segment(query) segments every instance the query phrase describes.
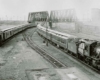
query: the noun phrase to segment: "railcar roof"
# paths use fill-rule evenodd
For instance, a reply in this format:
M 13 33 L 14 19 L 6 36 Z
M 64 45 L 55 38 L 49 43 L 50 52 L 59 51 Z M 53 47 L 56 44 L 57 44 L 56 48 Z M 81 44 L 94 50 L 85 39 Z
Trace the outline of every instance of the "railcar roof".
M 19 27 L 23 25 L 24 24 L 20 25 L 4 25 L 0 26 L 0 32 L 2 32 L 8 30 Z
M 17 26 L 9 25 L 11 26 L 5 25 L 1 26 L 0 25 L 0 30 L 3 31 L 5 31 L 16 27 Z
M 89 40 L 85 39 L 80 39 L 80 41 L 82 41 L 86 43 L 87 44 L 91 44 L 98 41 L 94 40 L 91 40 L 87 39 Z
M 68 37 L 77 38 L 76 36 L 65 33 L 64 33 L 50 29 L 47 29 L 52 33 L 53 33 L 61 35 L 64 37 Z M 39 24 L 38 23 L 38 28 L 46 29 L 44 28 L 46 27 L 44 27 Z

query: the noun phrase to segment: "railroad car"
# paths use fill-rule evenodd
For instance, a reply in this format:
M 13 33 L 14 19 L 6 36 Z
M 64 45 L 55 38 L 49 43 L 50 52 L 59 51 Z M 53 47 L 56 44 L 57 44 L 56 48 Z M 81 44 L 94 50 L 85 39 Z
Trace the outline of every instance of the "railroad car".
M 77 55 L 78 51 L 77 48 L 78 50 L 78 48 L 77 44 L 80 38 L 71 38 L 68 43 L 68 50 L 76 56 L 79 56 Z
M 75 36 L 63 33 L 49 29 L 47 29 L 41 26 L 42 25 L 37 25 L 38 31 L 37 29 L 38 34 L 42 36 L 43 37 L 45 38 L 43 39 L 47 39 L 56 45 L 63 48 L 65 50 L 69 52 L 69 53 L 74 55 L 81 60 L 94 67 L 98 69 L 100 69 L 100 42 L 95 41 L 97 40 L 82 39 Z
M 14 35 L 26 29 L 32 27 L 28 25 L 30 24 L 25 24 L 27 25 L 22 25 L 12 28 L 7 28 L 0 31 L 0 45 L 6 41 L 8 39 Z
M 40 23 L 41 25 L 45 23 L 47 20 L 48 16 L 48 12 L 46 11 L 43 11 L 39 12 L 33 12 L 29 13 L 28 19 L 28 23 L 30 23 L 26 25 L 22 25 L 18 27 L 13 28 L 9 28 L 1 30 L 0 33 L 0 44 L 1 44 L 6 40 L 12 36 L 18 33 L 19 32 L 20 32 L 30 27 L 36 26 L 36 25 Z M 47 36 L 45 35 L 44 35 L 45 37 Z M 42 31 L 42 33 L 43 33 L 43 32 Z

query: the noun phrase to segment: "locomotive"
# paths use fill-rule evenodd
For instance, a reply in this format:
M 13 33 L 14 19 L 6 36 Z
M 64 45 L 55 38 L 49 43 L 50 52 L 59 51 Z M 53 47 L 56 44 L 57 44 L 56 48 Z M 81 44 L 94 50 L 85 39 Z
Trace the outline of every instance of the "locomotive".
M 98 69 L 100 69 L 100 42 L 96 41 L 97 40 L 92 40 L 79 38 L 76 36 L 75 36 L 68 34 L 63 33 L 49 29 L 49 28 L 47 29 L 39 24 L 37 25 L 38 31 L 37 29 L 38 34 L 42 36 L 44 39 L 48 39 L 50 41 L 54 44 L 62 48 L 68 52 L 69 53 L 74 55 L 78 58 L 90 65 Z
M 94 67 L 98 69 L 100 69 L 100 42 L 96 41 L 97 40 L 92 40 L 79 38 L 76 36 L 71 35 L 66 33 L 67 34 L 60 32 L 56 31 L 52 29 L 52 24 L 55 23 L 66 22 L 64 23 L 69 22 L 75 23 L 76 21 L 77 23 L 77 18 L 73 9 L 68 9 L 70 10 L 61 10 L 51 11 L 49 16 L 49 13 L 47 11 L 39 12 L 34 12 L 29 14 L 29 17 L 28 22 L 31 23 L 35 23 L 37 26 L 37 30 L 38 34 L 44 38 L 45 39 L 46 39 L 55 45 L 63 49 L 69 53 L 75 56 L 81 60 Z M 47 23 L 50 24 L 45 26 L 45 22 L 47 25 Z M 47 28 L 48 27 L 50 28 Z

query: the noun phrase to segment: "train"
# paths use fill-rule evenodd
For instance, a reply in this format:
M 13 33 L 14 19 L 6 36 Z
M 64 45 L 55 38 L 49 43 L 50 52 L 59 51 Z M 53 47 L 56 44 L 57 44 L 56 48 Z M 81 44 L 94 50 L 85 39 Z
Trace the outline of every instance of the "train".
M 13 36 L 18 33 L 29 28 L 33 27 L 34 26 L 29 24 L 25 24 L 23 25 L 17 26 L 13 28 L 9 28 L 3 29 L 0 30 L 0 46 L 6 41 Z
M 52 27 L 53 26 L 57 26 L 52 24 L 55 23 L 59 23 L 64 22 L 64 23 L 68 22 L 77 24 L 75 23 L 77 23 L 77 18 L 74 10 L 72 9 L 68 9 L 66 10 L 58 10 L 50 11 L 50 14 L 48 11 L 40 12 L 34 12 L 29 14 L 29 17 L 28 22 L 30 23 L 34 23 L 36 22 L 37 29 L 37 33 L 43 38 L 49 42 L 50 42 L 56 46 L 63 49 L 65 51 L 73 55 L 77 58 L 91 66 L 95 67 L 95 68 L 100 70 L 100 42 L 95 40 L 85 39 L 80 38 L 76 36 L 65 33 L 64 33 L 57 31 L 53 30 Z M 47 25 L 48 22 L 49 25 Z M 42 23 L 44 24 L 41 24 Z M 46 24 L 46 27 L 45 25 Z
M 47 19 L 48 13 L 47 11 L 42 11 L 40 12 L 30 12 L 28 16 L 28 22 L 27 20 L 28 23 L 23 25 L 17 26 L 13 28 L 7 28 L 2 30 L 1 28 L 0 33 L 0 47 L 4 42 L 5 44 L 5 40 L 6 41 L 13 36 L 18 33 L 29 28 L 34 27 L 39 23 L 44 24 Z
M 97 40 L 92 40 L 79 38 L 76 36 L 65 33 L 60 32 L 53 30 L 49 28 L 46 28 L 42 26 L 39 24 L 37 26 L 37 32 L 40 36 L 44 38 L 44 40 L 46 39 L 53 44 L 61 48 L 71 54 L 75 56 L 79 59 L 96 68 L 96 69 L 100 69 L 100 42 L 96 41 Z

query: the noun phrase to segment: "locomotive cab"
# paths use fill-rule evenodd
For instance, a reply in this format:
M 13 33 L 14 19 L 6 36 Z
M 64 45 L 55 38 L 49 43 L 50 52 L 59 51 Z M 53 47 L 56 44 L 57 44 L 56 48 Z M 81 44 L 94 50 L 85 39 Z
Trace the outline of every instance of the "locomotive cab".
M 91 53 L 92 63 L 93 66 L 99 68 L 100 66 L 99 67 L 100 63 L 100 44 L 97 43 L 94 45 L 89 46 L 91 47 L 91 51 L 90 49 Z
M 89 63 L 90 63 L 91 59 L 91 56 L 94 55 L 94 48 L 97 42 L 92 40 L 86 39 L 80 39 L 78 45 L 78 51 L 80 58 L 81 59 L 86 62 Z
M 97 44 L 94 50 L 95 53 L 95 57 L 100 59 L 100 43 L 97 43 Z
M 100 69 L 100 43 L 97 43 L 97 41 L 85 39 L 81 39 L 83 40 L 80 40 L 79 44 L 78 49 L 79 54 L 83 57 L 81 58 L 85 58 L 83 60 L 88 63 L 91 64 L 95 67 Z
M 0 42 L 2 38 L 1 35 L 2 33 L 0 31 Z
M 0 32 L 0 45 L 2 42 L 2 32 Z
M 87 39 L 81 39 L 80 42 L 79 40 L 78 51 L 81 56 L 85 56 L 89 57 L 93 55 L 94 55 L 94 49 L 97 43 L 96 41 Z
M 94 49 L 94 53 L 95 53 L 92 58 L 93 58 L 93 62 L 92 60 L 93 65 L 99 69 L 100 69 L 100 42 L 97 42 L 97 44 Z

